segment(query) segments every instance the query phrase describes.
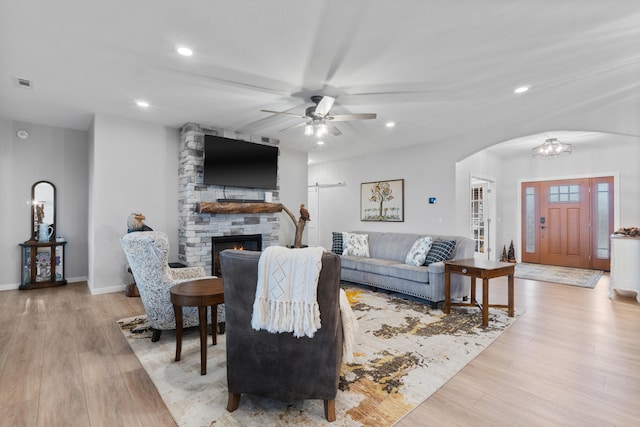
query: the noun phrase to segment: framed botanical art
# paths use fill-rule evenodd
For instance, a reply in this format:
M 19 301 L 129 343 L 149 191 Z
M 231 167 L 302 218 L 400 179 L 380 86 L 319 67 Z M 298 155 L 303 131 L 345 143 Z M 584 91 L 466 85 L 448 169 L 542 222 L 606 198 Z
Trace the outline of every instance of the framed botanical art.
M 404 204 L 403 200 L 404 184 L 404 179 L 391 180 L 361 183 L 361 221 L 373 221 L 404 222 Z

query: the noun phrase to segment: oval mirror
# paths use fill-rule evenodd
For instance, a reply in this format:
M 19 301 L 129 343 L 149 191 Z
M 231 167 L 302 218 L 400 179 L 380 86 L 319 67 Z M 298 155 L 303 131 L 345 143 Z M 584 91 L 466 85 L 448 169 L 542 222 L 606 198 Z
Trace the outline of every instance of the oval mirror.
M 56 191 L 55 187 L 51 182 L 45 181 L 39 181 L 32 185 L 31 210 L 32 225 L 31 240 L 38 240 L 40 228 L 41 226 L 46 227 L 51 226 L 52 230 L 50 240 L 55 240 L 56 232 Z

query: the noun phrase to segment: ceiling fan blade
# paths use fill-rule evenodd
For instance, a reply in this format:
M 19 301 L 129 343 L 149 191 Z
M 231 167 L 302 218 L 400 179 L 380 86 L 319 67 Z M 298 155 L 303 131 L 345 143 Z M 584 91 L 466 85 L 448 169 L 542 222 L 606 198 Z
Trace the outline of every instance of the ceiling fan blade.
M 331 116 L 326 117 L 326 120 L 337 121 L 346 121 L 361 120 L 374 119 L 378 116 L 376 113 L 361 113 L 359 114 L 347 114 Z
M 315 116 L 324 117 L 328 114 L 332 107 L 336 99 L 328 96 L 324 96 L 320 101 L 317 106 L 314 114 Z
M 336 127 L 330 124 L 327 124 L 327 127 L 330 134 L 334 136 L 338 136 L 342 134 L 342 132 Z
M 296 113 L 282 112 L 270 110 L 259 110 L 262 112 L 285 115 L 292 116 L 304 119 L 306 119 L 307 118 L 303 115 L 297 114 Z

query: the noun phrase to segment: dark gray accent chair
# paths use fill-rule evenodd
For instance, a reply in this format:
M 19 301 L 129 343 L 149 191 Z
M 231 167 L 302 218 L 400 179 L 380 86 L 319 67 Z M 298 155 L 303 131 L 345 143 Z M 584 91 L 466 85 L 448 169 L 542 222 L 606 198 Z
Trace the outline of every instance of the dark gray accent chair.
M 326 420 L 335 421 L 335 398 L 337 394 L 343 350 L 343 335 L 339 304 L 339 293 L 341 260 L 336 254 L 325 252 L 322 257 L 322 268 L 319 278 L 317 295 L 321 319 L 321 327 L 312 338 L 305 337 L 295 338 L 292 333 L 270 333 L 264 330 L 256 331 L 250 326 L 257 283 L 260 252 L 236 250 L 223 250 L 220 255 L 226 310 L 227 377 L 229 397 L 227 409 L 231 413 L 239 407 L 241 393 L 275 398 L 287 402 L 310 399 L 323 399 Z

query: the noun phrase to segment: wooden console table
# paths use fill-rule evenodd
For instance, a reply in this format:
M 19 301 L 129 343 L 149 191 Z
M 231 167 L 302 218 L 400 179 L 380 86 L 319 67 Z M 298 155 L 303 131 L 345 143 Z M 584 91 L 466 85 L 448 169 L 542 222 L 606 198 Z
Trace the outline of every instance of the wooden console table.
M 482 313 L 482 324 L 488 327 L 488 311 L 489 307 L 496 307 L 507 308 L 509 317 L 514 317 L 514 276 L 515 264 L 495 261 L 476 259 L 466 259 L 445 261 L 445 306 L 444 310 L 445 314 L 449 314 L 451 306 L 480 306 Z M 450 276 L 453 273 L 471 277 L 471 289 L 470 302 L 463 302 L 451 303 Z M 489 279 L 504 276 L 508 276 L 508 305 L 489 304 Z M 480 304 L 476 298 L 476 278 L 482 278 L 482 303 Z
M 171 288 L 170 292 L 170 296 L 174 309 L 176 321 L 176 354 L 175 361 L 179 361 L 181 357 L 181 351 L 183 331 L 183 306 L 197 306 L 199 311 L 200 344 L 201 348 L 201 375 L 206 375 L 207 355 L 206 341 L 207 313 L 207 307 L 211 307 L 211 322 L 212 344 L 216 346 L 217 340 L 217 305 L 224 303 L 223 282 L 221 278 L 209 278 L 179 283 Z

